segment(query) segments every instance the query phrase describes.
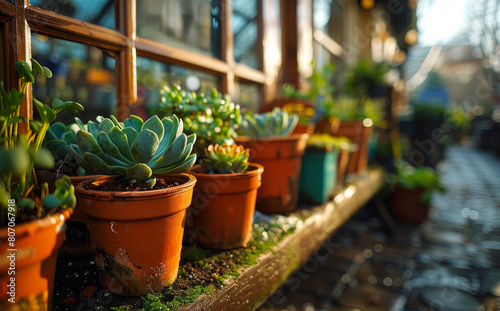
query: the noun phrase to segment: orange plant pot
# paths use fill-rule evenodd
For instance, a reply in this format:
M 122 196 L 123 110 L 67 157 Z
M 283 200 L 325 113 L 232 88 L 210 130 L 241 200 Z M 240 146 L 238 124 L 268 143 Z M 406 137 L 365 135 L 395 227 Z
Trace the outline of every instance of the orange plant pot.
M 9 245 L 9 231 L 7 227 L 0 229 L 0 288 L 0 310 L 51 310 L 52 292 L 56 268 L 57 252 L 65 238 L 64 224 L 71 214 L 73 209 L 68 209 L 61 213 L 56 214 L 37 220 L 15 226 L 15 246 Z M 15 291 L 15 304 L 8 300 L 13 297 L 8 293 L 13 283 Z M 16 261 L 10 261 L 13 257 Z
M 198 241 L 202 246 L 213 249 L 224 250 L 246 246 L 251 238 L 257 193 L 257 191 L 261 184 L 261 176 L 264 170 L 261 164 L 250 163 L 248 169 L 245 173 L 227 174 L 206 174 L 199 164 L 195 166 L 189 171 L 198 179 L 194 190 L 193 201 L 191 207 L 191 211 Z
M 176 182 L 180 184 L 169 188 L 146 191 L 128 191 L 122 192 L 87 190 L 84 186 L 90 184 L 98 185 L 111 181 L 115 177 L 105 176 L 78 184 L 76 188 L 77 199 L 80 201 L 79 206 L 88 217 L 88 224 L 91 237 L 92 246 L 102 285 L 111 292 L 118 295 L 134 296 L 145 295 L 153 291 L 160 291 L 166 286 L 171 285 L 177 278 L 184 227 L 186 210 L 191 203 L 194 185 L 196 181 L 194 176 L 187 174 L 156 176 L 171 182 Z
M 344 136 L 348 138 L 355 144 L 358 146 L 358 149 L 352 152 L 350 156 L 350 160 L 348 165 L 346 174 L 359 173 L 363 173 L 366 171 L 368 162 L 368 156 L 369 142 L 372 132 L 373 127 L 368 127 L 364 125 L 362 120 L 358 120 L 356 121 L 342 121 L 339 126 L 337 130 L 330 133 L 334 136 Z
M 420 224 L 424 222 L 427 217 L 429 213 L 429 204 L 423 204 L 420 199 L 425 190 L 426 189 L 408 189 L 396 186 L 392 195 L 392 207 L 391 211 L 395 221 L 402 223 L 413 224 Z
M 237 137 L 236 142 L 250 149 L 250 160 L 264 166 L 265 171 L 262 175 L 262 185 L 258 192 L 257 197 L 256 209 L 261 212 L 267 214 L 286 214 L 294 211 L 297 208 L 299 180 L 302 159 L 309 134 L 302 134 L 285 137 L 274 137 L 270 138 L 254 139 L 247 137 Z

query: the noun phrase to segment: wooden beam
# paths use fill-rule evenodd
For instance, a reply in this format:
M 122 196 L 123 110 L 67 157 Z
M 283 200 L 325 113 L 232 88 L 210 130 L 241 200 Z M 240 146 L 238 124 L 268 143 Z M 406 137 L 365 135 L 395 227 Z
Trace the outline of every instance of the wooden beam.
M 29 6 L 25 9 L 26 13 L 26 18 L 33 31 L 39 33 L 52 37 L 56 36 L 62 39 L 95 46 L 104 49 L 115 51 L 120 51 L 130 46 L 130 40 L 123 34 L 117 31 L 95 25 L 82 21 L 38 8 L 38 7 Z
M 202 295 L 191 305 L 180 308 L 179 311 L 193 311 L 197 310 L 210 311 L 254 310 L 263 302 L 298 268 L 303 264 L 319 249 L 323 246 L 332 233 L 336 231 L 378 192 L 384 181 L 384 171 L 380 168 L 370 170 L 365 176 L 360 176 L 337 194 L 333 201 L 314 208 L 304 221 L 302 226 L 298 228 L 273 248 L 273 252 L 266 252 L 259 257 L 257 264 L 241 271 L 237 279 L 228 281 L 221 290 L 213 295 Z

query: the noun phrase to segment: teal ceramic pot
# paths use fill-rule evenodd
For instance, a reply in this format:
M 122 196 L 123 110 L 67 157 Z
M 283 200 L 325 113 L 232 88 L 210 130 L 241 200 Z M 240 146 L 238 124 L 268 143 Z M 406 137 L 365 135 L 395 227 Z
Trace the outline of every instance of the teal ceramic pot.
M 328 151 L 307 148 L 303 156 L 299 188 L 299 198 L 303 201 L 307 201 L 315 203 L 322 203 L 328 200 L 336 187 L 337 179 L 337 165 L 338 153 L 336 150 Z

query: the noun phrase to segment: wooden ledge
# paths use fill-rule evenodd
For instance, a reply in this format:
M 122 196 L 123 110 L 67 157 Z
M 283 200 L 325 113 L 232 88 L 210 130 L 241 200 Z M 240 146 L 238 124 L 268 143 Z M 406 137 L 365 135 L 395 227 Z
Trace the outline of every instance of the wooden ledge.
M 303 264 L 325 243 L 332 233 L 338 229 L 378 192 L 384 181 L 384 172 L 380 167 L 368 171 L 366 175 L 360 176 L 355 179 L 336 195 L 333 201 L 324 204 L 313 208 L 305 219 L 303 224 L 281 241 L 273 248 L 273 252 L 266 252 L 259 257 L 256 265 L 243 269 L 237 279 L 227 281 L 222 289 L 212 295 L 202 295 L 191 305 L 179 308 L 179 311 L 196 310 L 232 311 L 237 310 L 254 310 L 263 302 L 298 268 Z M 318 251 L 317 256 L 326 256 L 326 254 L 321 255 Z M 329 248 L 324 250 L 329 253 Z

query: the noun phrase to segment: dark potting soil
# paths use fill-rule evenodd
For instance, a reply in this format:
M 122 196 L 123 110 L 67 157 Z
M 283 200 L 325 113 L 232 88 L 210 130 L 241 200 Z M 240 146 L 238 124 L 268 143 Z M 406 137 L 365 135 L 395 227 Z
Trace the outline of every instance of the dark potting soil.
M 179 182 L 169 182 L 163 179 L 158 179 L 153 189 L 149 189 L 143 186 L 136 182 L 127 179 L 123 180 L 116 180 L 97 185 L 93 184 L 89 184 L 84 187 L 88 190 L 109 191 L 115 191 L 119 192 L 128 191 L 142 191 L 153 190 L 164 189 L 179 185 Z
M 122 306 L 130 306 L 130 310 L 138 310 L 142 308 L 145 297 L 131 297 L 115 295 L 102 288 L 98 274 L 98 269 L 93 256 L 89 254 L 76 256 L 63 256 L 59 255 L 57 264 L 54 287 L 53 310 L 73 311 L 108 310 Z M 173 285 L 162 292 L 162 302 L 167 303 L 180 295 L 189 293 L 196 285 L 205 286 L 212 285 L 216 288 L 224 287 L 223 282 L 239 263 L 238 256 L 241 252 L 237 249 L 230 252 L 215 252 L 199 248 L 185 247 L 180 264 L 178 278 Z

